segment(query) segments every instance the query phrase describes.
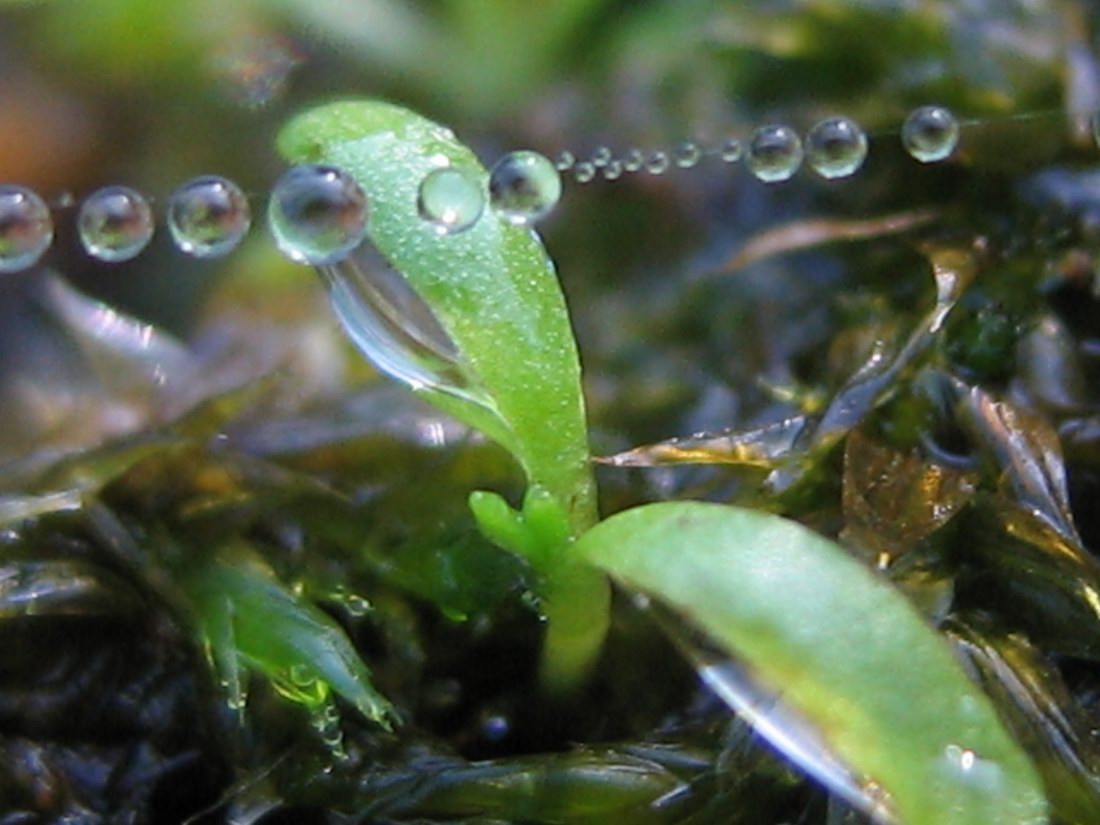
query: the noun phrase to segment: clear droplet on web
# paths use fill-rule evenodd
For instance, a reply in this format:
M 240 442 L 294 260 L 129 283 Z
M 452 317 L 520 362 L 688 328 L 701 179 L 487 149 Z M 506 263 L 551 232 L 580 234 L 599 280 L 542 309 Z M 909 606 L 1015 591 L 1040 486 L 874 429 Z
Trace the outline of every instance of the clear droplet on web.
M 764 182 L 781 182 L 790 179 L 800 168 L 804 155 L 800 138 L 790 127 L 779 125 L 770 125 L 758 128 L 753 135 L 747 150 L 747 164 L 752 174 L 758 179 Z
M 596 169 L 593 164 L 587 161 L 582 161 L 575 164 L 573 169 L 573 173 L 575 181 L 582 184 L 591 182 L 595 177 L 596 173 Z
M 555 168 L 560 172 L 570 171 L 576 163 L 576 157 L 570 150 L 562 150 L 557 156 L 555 160 Z
M 923 163 L 931 163 L 944 160 L 952 155 L 958 144 L 960 133 L 960 126 L 954 115 L 943 106 L 928 105 L 913 110 L 907 117 L 902 126 L 901 138 L 906 151 L 914 158 Z
M 665 173 L 669 167 L 670 162 L 667 153 L 663 151 L 658 150 L 650 153 L 645 163 L 646 172 L 656 175 Z
M 53 238 L 53 224 L 49 208 L 40 196 L 30 189 L 13 185 L 2 185 L 0 189 L 0 274 L 18 271 L 34 265 L 51 245 Z
M 736 138 L 728 138 L 722 144 L 719 151 L 720 156 L 723 162 L 728 163 L 736 163 L 743 157 L 744 151 L 743 144 Z
M 806 157 L 809 166 L 823 178 L 834 179 L 846 177 L 855 173 L 863 164 L 868 152 L 868 143 L 866 135 L 860 126 L 847 117 L 835 117 L 821 121 L 812 127 L 807 135 L 805 147 Z
M 450 167 L 434 169 L 421 182 L 418 194 L 418 214 L 441 234 L 456 234 L 471 228 L 483 214 L 486 200 L 480 180 L 471 172 L 461 168 Z
M 202 176 L 189 181 L 178 188 L 171 196 L 168 203 L 167 222 L 170 233 L 177 247 L 186 254 L 200 258 L 212 258 L 224 255 L 235 249 L 247 233 L 251 225 L 251 210 L 246 195 L 236 183 L 225 178 L 216 176 Z
M 644 155 L 641 150 L 635 148 L 627 151 L 621 158 L 622 169 L 627 172 L 636 172 L 640 170 L 644 163 Z
M 691 168 L 698 164 L 702 156 L 702 151 L 698 144 L 692 141 L 685 141 L 676 147 L 674 158 L 676 165 L 680 168 Z
M 489 182 L 490 203 L 497 214 L 509 222 L 519 225 L 530 224 L 546 216 L 556 205 L 560 199 L 562 188 L 560 176 L 553 164 L 545 156 L 533 151 L 521 150 L 508 153 L 497 162 L 490 171 Z
M 599 146 L 592 153 L 590 160 L 593 166 L 600 168 L 604 167 L 612 160 L 613 156 L 612 150 L 606 146 Z
M 617 160 L 611 160 L 603 169 L 603 177 L 609 181 L 619 179 L 622 175 L 624 170 L 621 162 Z
M 123 186 L 110 186 L 98 190 L 84 200 L 80 207 L 77 218 L 78 235 L 89 256 L 108 262 L 123 262 L 133 259 L 145 249 L 153 236 L 155 225 L 153 214 L 148 202 L 140 193 Z
M 268 210 L 268 223 L 280 251 L 293 262 L 320 266 L 332 264 L 346 257 L 360 244 L 364 237 L 368 212 L 367 198 L 355 180 L 344 171 L 333 167 L 313 165 L 291 167 L 275 184 L 271 193 Z

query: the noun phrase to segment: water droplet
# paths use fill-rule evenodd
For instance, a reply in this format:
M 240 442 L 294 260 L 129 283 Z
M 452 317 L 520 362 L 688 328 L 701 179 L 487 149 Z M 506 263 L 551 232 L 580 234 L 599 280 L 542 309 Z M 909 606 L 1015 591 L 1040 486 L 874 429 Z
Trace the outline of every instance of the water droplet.
M 748 148 L 747 161 L 750 170 L 755 177 L 764 182 L 780 182 L 788 180 L 798 171 L 803 159 L 803 149 L 798 135 L 790 127 L 779 125 L 768 125 L 758 129 L 753 135 Z
M 301 664 L 293 664 L 289 670 L 289 678 L 291 683 L 300 687 L 311 687 L 316 680 L 314 673 L 308 666 Z
M 594 179 L 596 172 L 596 168 L 589 162 L 583 161 L 577 163 L 573 170 L 574 178 L 577 182 L 582 184 L 590 182 Z
M 667 155 L 664 151 L 657 150 L 652 152 L 646 160 L 645 167 L 647 172 L 654 175 L 663 174 L 669 168 L 669 159 Z
M 616 160 L 611 160 L 603 169 L 603 177 L 607 180 L 615 180 L 622 176 L 623 172 L 623 167 L 621 162 Z
M 644 163 L 644 155 L 640 150 L 635 148 L 627 151 L 622 157 L 621 162 L 624 171 L 629 172 L 636 172 L 640 170 Z
M 675 155 L 675 162 L 678 167 L 683 168 L 691 168 L 695 166 L 702 157 L 702 151 L 696 142 L 687 141 L 682 143 L 676 148 Z
M 172 194 L 168 204 L 167 223 L 174 241 L 181 251 L 194 257 L 209 258 L 221 256 L 233 250 L 248 232 L 251 224 L 251 213 L 247 197 L 236 183 L 218 176 L 202 176 L 185 183 Z
M 482 215 L 485 207 L 485 195 L 477 178 L 468 170 L 456 168 L 442 168 L 431 171 L 421 182 L 418 197 L 418 210 L 421 218 L 433 225 L 440 234 L 459 233 L 472 227 Z
M 744 149 L 741 141 L 735 138 L 728 138 L 722 144 L 720 150 L 720 156 L 723 162 L 730 163 L 736 163 L 741 159 L 744 153 Z
M 917 108 L 909 114 L 902 126 L 901 137 L 904 147 L 911 156 L 922 163 L 930 163 L 944 160 L 952 154 L 957 146 L 960 133 L 959 125 L 954 115 L 947 109 L 940 106 L 930 105 Z
M 133 259 L 143 251 L 152 237 L 154 230 L 154 217 L 148 202 L 140 193 L 124 186 L 109 186 L 95 192 L 84 200 L 79 210 L 77 220 L 78 231 L 82 244 L 89 255 L 107 262 L 123 262 Z
M 851 176 L 861 167 L 868 153 L 868 142 L 865 134 L 858 124 L 846 117 L 834 117 L 819 122 L 809 131 L 806 141 L 806 156 L 809 164 L 822 178 L 833 179 Z
M 590 158 L 592 165 L 598 168 L 604 167 L 612 160 L 613 154 L 610 148 L 606 146 L 600 146 L 594 150 Z
M 378 369 L 416 390 L 431 389 L 449 394 L 490 409 L 495 409 L 485 392 L 471 386 L 459 359 L 456 347 L 427 304 L 368 240 L 342 261 L 318 268 L 335 311 L 350 338 Z
M 576 162 L 576 158 L 572 152 L 568 150 L 563 150 L 558 155 L 555 161 L 555 168 L 560 172 L 564 172 L 572 169 Z
M 366 196 L 355 180 L 342 170 L 327 166 L 304 165 L 291 168 L 276 183 L 272 190 L 268 210 L 268 223 L 280 251 L 290 259 L 298 263 L 317 265 L 332 264 L 344 258 L 359 245 L 364 236 L 368 210 Z
M 511 223 L 523 225 L 539 220 L 551 211 L 560 199 L 561 191 L 561 180 L 557 171 L 549 160 L 537 152 L 523 150 L 508 153 L 496 163 L 490 173 L 489 184 L 490 200 L 496 212 Z
M 11 185 L 2 185 L 0 189 L 0 274 L 18 271 L 34 265 L 51 245 L 53 237 L 53 226 L 49 208 L 39 195 L 27 188 Z

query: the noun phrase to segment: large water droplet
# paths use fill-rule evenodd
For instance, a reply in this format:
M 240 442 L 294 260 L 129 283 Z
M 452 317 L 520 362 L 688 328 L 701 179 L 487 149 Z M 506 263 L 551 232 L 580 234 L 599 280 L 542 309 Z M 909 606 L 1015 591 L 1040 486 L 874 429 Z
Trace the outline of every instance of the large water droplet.
M 332 264 L 344 258 L 359 245 L 364 236 L 368 210 L 366 196 L 355 180 L 342 170 L 327 166 L 304 165 L 291 168 L 280 178 L 272 189 L 268 211 L 268 222 L 280 251 L 294 262 L 317 265 Z
M 350 338 L 378 369 L 415 390 L 431 389 L 459 397 L 489 409 L 496 409 L 486 394 L 470 384 L 456 347 L 428 305 L 368 240 L 342 261 L 318 268 L 335 311 Z
M 845 117 L 835 117 L 818 122 L 808 133 L 806 141 L 806 155 L 808 163 L 818 174 L 827 179 L 835 179 L 852 175 L 861 167 L 868 153 L 868 141 L 865 133 L 854 121 Z
M 418 210 L 421 218 L 433 225 L 440 234 L 459 233 L 472 227 L 483 214 L 486 199 L 480 182 L 470 171 L 457 168 L 438 168 L 429 173 L 420 184 L 418 198 Z
M 499 160 L 490 171 L 489 184 L 490 199 L 494 209 L 500 216 L 513 223 L 523 225 L 539 220 L 550 212 L 559 201 L 562 189 L 559 173 L 548 159 L 537 152 L 522 150 L 509 153 Z
M 901 137 L 904 147 L 911 156 L 922 163 L 929 163 L 941 161 L 949 157 L 954 151 L 959 141 L 960 127 L 954 115 L 947 109 L 941 106 L 930 105 L 917 108 L 909 114 L 902 126 Z
M 748 148 L 747 163 L 752 175 L 764 182 L 779 182 L 788 180 L 798 171 L 803 159 L 803 150 L 800 138 L 790 127 L 779 125 L 768 125 L 758 129 L 753 135 Z
M 98 190 L 83 201 L 77 219 L 78 232 L 82 243 L 89 255 L 107 262 L 123 262 L 133 259 L 143 251 L 151 239 L 154 231 L 154 217 L 148 202 L 140 193 L 124 186 L 110 186 Z
M 3 185 L 0 189 L 0 274 L 18 271 L 34 265 L 51 245 L 53 237 L 53 224 L 48 206 L 34 191 L 19 186 Z
M 202 176 L 185 183 L 172 194 L 168 204 L 167 223 L 174 241 L 181 251 L 194 257 L 211 258 L 227 254 L 237 246 L 247 233 L 251 224 L 251 212 L 247 198 L 239 186 L 226 178 L 215 176 Z

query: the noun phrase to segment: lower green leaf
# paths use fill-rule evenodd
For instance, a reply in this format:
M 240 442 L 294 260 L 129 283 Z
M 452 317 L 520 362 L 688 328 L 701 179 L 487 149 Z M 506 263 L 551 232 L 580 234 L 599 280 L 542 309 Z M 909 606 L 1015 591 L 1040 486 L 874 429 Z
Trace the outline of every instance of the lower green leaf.
M 796 523 L 770 514 L 709 503 L 657 503 L 618 514 L 583 535 L 573 550 L 628 588 L 654 597 L 722 647 L 761 686 L 804 719 L 863 789 L 864 808 L 880 821 L 920 825 L 1036 825 L 1047 822 L 1047 806 L 1040 781 L 1029 759 L 1004 729 L 988 698 L 970 681 L 944 641 L 899 592 L 829 540 Z M 773 743 L 805 767 L 814 770 L 782 736 L 771 736 Z

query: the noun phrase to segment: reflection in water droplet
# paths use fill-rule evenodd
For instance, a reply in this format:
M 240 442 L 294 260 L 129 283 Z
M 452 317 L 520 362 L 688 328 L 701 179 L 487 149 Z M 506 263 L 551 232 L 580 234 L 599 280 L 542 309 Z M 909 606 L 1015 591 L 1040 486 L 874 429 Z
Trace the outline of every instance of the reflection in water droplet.
M 827 179 L 835 179 L 852 175 L 861 167 L 868 153 L 868 142 L 864 131 L 851 119 L 843 117 L 836 117 L 819 122 L 809 131 L 806 141 L 806 155 L 809 165 L 821 176 Z
M 763 182 L 780 182 L 788 180 L 798 171 L 803 159 L 803 149 L 798 135 L 789 127 L 780 125 L 768 125 L 760 128 L 754 133 L 747 152 L 747 163 L 752 174 Z
M 237 246 L 249 230 L 251 223 L 251 212 L 246 196 L 237 184 L 225 178 L 214 176 L 202 176 L 185 183 L 172 194 L 168 204 L 167 223 L 174 241 L 180 250 L 193 257 L 210 258 L 226 254 Z
M 273 187 L 269 203 L 268 222 L 280 251 L 291 260 L 302 264 L 325 265 L 333 264 L 347 256 L 363 240 L 367 218 L 367 199 L 357 182 L 342 170 L 326 166 L 304 165 L 289 169 Z
M 107 262 L 124 262 L 132 259 L 143 251 L 152 237 L 154 230 L 154 218 L 149 204 L 140 193 L 123 186 L 109 186 L 95 192 L 82 202 L 77 219 L 78 234 L 85 249 L 91 256 Z
M 0 274 L 18 271 L 34 265 L 51 245 L 53 238 L 53 224 L 48 206 L 34 191 L 19 186 L 3 185 L 0 189 Z
M 955 151 L 959 140 L 960 128 L 957 120 L 949 110 L 940 106 L 930 105 L 921 107 L 912 111 L 903 123 L 901 134 L 903 144 L 909 154 L 921 163 L 930 163 L 945 160 Z
M 495 211 L 506 220 L 519 225 L 529 224 L 546 216 L 557 204 L 561 195 L 561 180 L 557 171 L 549 160 L 537 152 L 522 150 L 508 153 L 495 164 L 490 172 L 489 183 L 490 201 Z
M 486 198 L 478 179 L 469 171 L 457 168 L 439 168 L 429 173 L 420 184 L 418 196 L 418 210 L 421 218 L 428 222 L 441 234 L 453 234 L 467 230 L 475 224 L 484 212 Z
M 646 160 L 645 165 L 646 171 L 652 174 L 663 174 L 669 167 L 669 159 L 667 155 L 664 151 L 657 150 L 652 152 Z

